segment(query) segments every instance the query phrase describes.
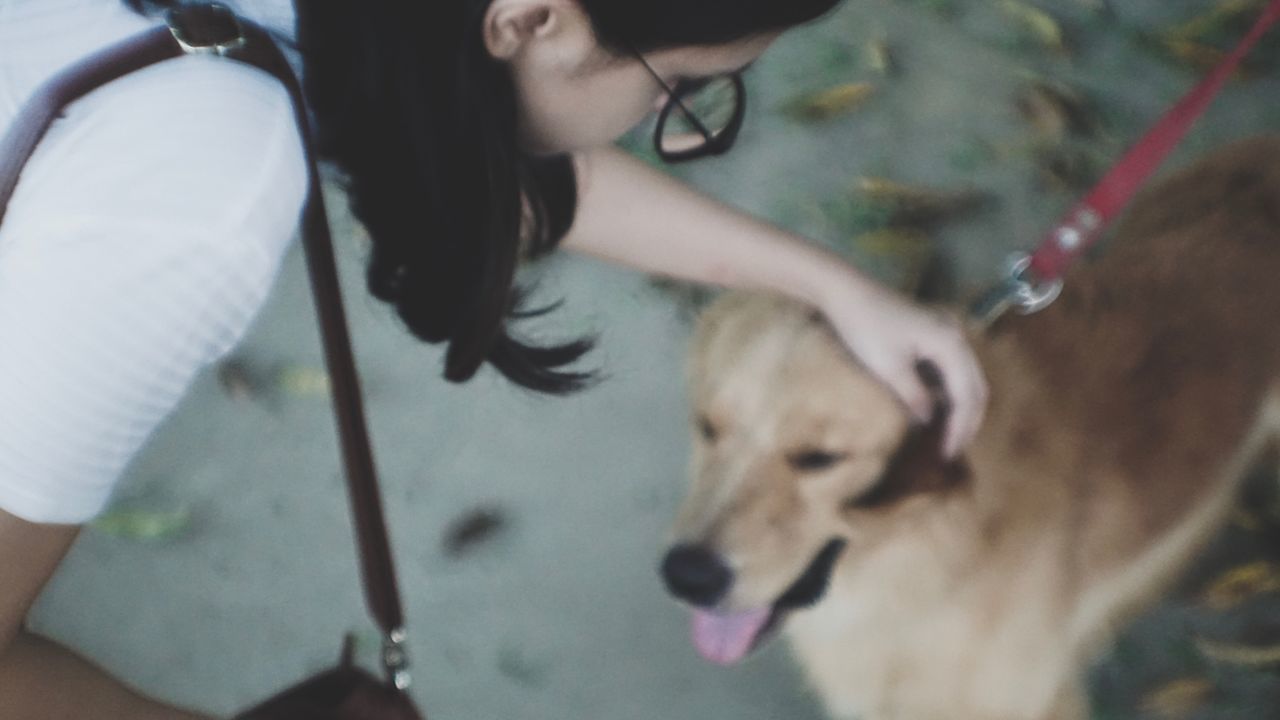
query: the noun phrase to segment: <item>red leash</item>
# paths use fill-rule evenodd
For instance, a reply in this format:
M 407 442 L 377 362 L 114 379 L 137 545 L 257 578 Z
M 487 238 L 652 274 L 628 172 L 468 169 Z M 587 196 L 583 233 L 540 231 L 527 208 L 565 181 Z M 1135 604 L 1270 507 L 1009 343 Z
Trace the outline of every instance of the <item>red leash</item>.
M 1108 173 L 1098 185 L 1054 227 L 1033 255 L 1015 257 L 1009 278 L 979 303 L 975 310 L 976 316 L 989 323 L 1011 308 L 1030 315 L 1048 306 L 1060 293 L 1062 280 L 1073 261 L 1096 243 L 1110 224 L 1122 213 L 1142 186 L 1159 167 L 1202 115 L 1254 46 L 1280 19 L 1280 0 L 1272 0 L 1254 26 L 1230 55 L 1155 125 Z

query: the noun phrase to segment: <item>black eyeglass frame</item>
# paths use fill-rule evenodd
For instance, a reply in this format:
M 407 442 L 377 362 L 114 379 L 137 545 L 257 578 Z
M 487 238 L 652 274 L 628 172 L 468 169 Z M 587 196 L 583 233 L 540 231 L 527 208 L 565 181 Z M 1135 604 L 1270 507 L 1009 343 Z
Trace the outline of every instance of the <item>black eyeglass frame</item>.
M 747 106 L 745 85 L 740 71 L 699 81 L 696 88 L 690 89 L 684 82 L 673 87 L 658 74 L 639 52 L 633 52 L 648 72 L 667 94 L 668 100 L 659 114 L 654 137 L 655 150 L 663 161 L 669 163 L 686 162 L 712 156 L 725 155 L 735 144 L 745 119 Z M 735 106 L 733 115 L 724 129 L 717 134 L 710 131 L 680 99 L 684 96 L 721 76 L 732 81 L 735 94 Z M 678 110 L 707 141 L 701 146 L 681 151 L 666 151 L 662 142 L 666 127 L 672 113 Z

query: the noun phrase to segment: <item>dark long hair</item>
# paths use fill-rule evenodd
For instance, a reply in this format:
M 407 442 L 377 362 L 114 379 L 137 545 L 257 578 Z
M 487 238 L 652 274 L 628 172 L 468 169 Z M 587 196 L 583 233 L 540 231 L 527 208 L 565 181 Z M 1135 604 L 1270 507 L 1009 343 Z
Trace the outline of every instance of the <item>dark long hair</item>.
M 512 324 L 549 309 L 528 310 L 515 278 L 520 259 L 540 257 L 554 248 L 571 227 L 577 204 L 577 184 L 569 157 L 536 158 L 521 152 L 517 142 L 517 105 L 514 85 L 506 66 L 489 55 L 483 41 L 482 22 L 492 0 L 305 0 L 298 2 L 298 44 L 304 59 L 304 84 L 316 124 L 318 152 L 342 172 L 353 211 L 373 239 L 367 281 L 373 295 L 393 306 L 412 334 L 430 343 L 448 343 L 444 376 L 455 383 L 469 380 L 486 361 L 517 385 L 559 395 L 583 387 L 592 375 L 571 369 L 593 345 L 588 338 L 546 346 L 517 337 Z M 672 47 L 719 45 L 808 22 L 831 10 L 840 0 L 577 0 L 590 18 L 601 44 L 614 49 L 632 48 L 645 52 Z M 125 0 L 136 7 L 147 0 Z

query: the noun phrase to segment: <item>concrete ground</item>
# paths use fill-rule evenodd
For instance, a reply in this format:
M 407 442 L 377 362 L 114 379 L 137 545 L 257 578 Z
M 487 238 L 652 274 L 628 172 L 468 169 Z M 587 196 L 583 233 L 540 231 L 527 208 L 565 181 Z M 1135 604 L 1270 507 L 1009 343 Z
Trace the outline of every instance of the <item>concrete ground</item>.
M 781 648 L 773 647 L 741 669 L 720 670 L 698 660 L 688 640 L 685 613 L 665 598 L 654 569 L 683 486 L 687 451 L 681 363 L 688 329 L 683 294 L 662 290 L 635 273 L 559 257 L 538 269 L 545 298 L 568 301 L 543 327 L 549 333 L 599 332 L 600 348 L 590 360 L 609 375 L 599 388 L 566 401 L 532 397 L 487 374 L 461 388 L 439 380 L 439 353 L 414 343 L 361 287 L 359 234 L 342 218 L 340 251 L 411 628 L 418 696 L 433 718 L 680 718 L 798 720 L 823 717 Z M 828 20 L 787 36 L 749 76 L 753 113 L 736 152 L 678 172 L 713 194 L 846 250 L 855 261 L 893 283 L 914 272 L 912 251 L 861 236 L 886 222 L 848 191 L 862 174 L 942 188 L 981 188 L 999 199 L 984 212 L 929 233 L 961 296 L 992 280 L 1004 255 L 1034 245 L 1078 191 L 1041 181 L 1036 136 L 1014 107 L 1017 90 L 1034 77 L 1065 84 L 1091 99 L 1098 128 L 1061 142 L 1078 161 L 1077 183 L 1095 173 L 1196 80 L 1197 72 L 1154 48 L 1150 35 L 1216 7 L 1212 1 L 1118 1 L 1109 15 L 1100 1 L 1041 3 L 1061 22 L 1063 49 L 1054 49 L 1053 27 L 1021 5 L 981 0 L 853 0 Z M 219 713 L 231 712 L 336 659 L 341 634 L 356 630 L 368 659 L 376 641 L 363 612 L 313 318 L 300 253 L 292 255 L 269 306 L 229 368 L 206 375 L 136 465 L 104 526 L 88 531 L 36 609 L 34 627 L 68 642 L 149 691 Z M 1253 499 L 1179 592 L 1136 625 L 1094 673 L 1099 718 L 1280 718 L 1280 677 L 1272 669 L 1208 658 L 1193 641 L 1197 634 L 1230 643 L 1261 641 L 1260 628 L 1280 629 L 1280 594 L 1258 583 L 1227 611 L 1209 612 L 1196 597 L 1227 568 L 1280 560 L 1276 521 Z M 1279 30 L 1244 81 L 1232 84 L 1179 153 L 1176 164 L 1223 142 L 1280 126 Z M 864 106 L 821 122 L 800 122 L 784 111 L 798 94 L 865 80 L 878 88 Z M 443 540 L 451 522 L 486 509 L 497 527 L 456 555 Z M 882 77 L 864 49 L 878 38 L 888 42 L 896 70 Z M 1206 43 L 1239 34 L 1231 23 Z

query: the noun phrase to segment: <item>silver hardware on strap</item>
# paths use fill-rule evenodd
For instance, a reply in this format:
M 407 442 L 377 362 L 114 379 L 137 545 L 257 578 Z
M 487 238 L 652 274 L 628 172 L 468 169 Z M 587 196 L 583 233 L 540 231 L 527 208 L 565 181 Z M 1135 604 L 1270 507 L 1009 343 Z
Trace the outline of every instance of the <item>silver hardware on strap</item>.
M 1085 242 L 1102 226 L 1102 218 L 1096 210 L 1086 205 L 1077 209 L 1072 215 L 1069 220 L 1054 233 L 1054 240 L 1060 249 L 1068 253 L 1075 253 L 1084 249 Z
M 397 689 L 402 691 L 406 690 L 411 686 L 410 663 L 406 647 L 407 641 L 407 632 L 402 628 L 397 628 L 384 637 L 382 660 L 388 681 Z
M 1035 279 L 1031 270 L 1031 256 L 1026 254 L 1018 254 L 1009 259 L 1004 280 L 986 293 L 972 307 L 971 314 L 984 327 L 990 326 L 1006 312 L 1012 309 L 1022 315 L 1030 315 L 1044 310 L 1059 297 L 1063 288 L 1063 282 L 1059 280 L 1044 282 Z
M 166 22 L 175 39 L 184 52 L 195 55 L 211 55 L 224 56 L 246 46 L 247 40 L 242 24 L 231 9 L 221 4 L 212 3 L 174 8 L 166 13 Z

